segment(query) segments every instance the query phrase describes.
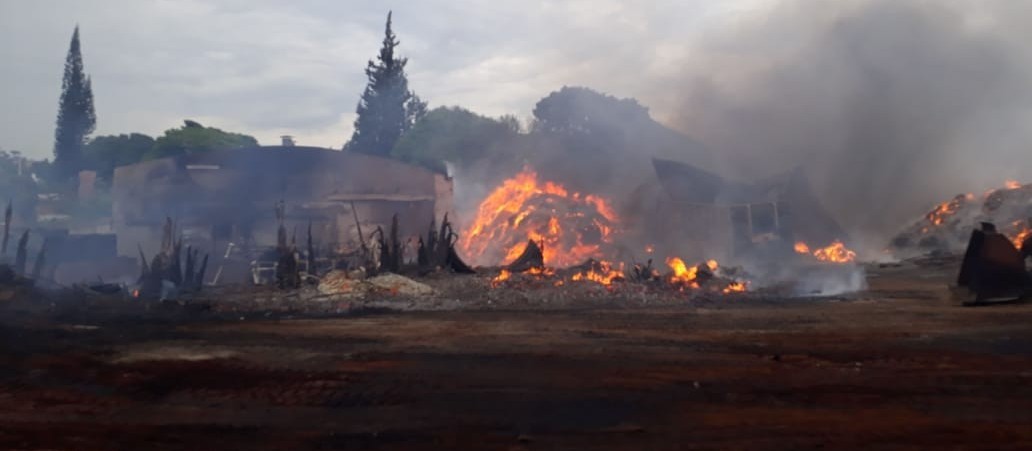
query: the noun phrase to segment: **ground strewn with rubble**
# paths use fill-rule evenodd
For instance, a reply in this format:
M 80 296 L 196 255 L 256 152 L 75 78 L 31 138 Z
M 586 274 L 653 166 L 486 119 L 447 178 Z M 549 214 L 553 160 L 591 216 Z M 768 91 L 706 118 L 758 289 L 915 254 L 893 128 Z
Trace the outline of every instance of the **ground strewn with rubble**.
M 10 302 L 0 309 L 0 449 L 588 449 L 878 449 L 1032 449 L 1032 304 L 963 308 L 947 294 L 946 284 L 954 266 L 873 268 L 868 292 L 837 299 L 743 298 L 657 305 L 620 302 L 546 310 L 483 307 L 437 311 L 355 310 L 320 318 L 293 318 L 272 314 L 242 316 L 177 307 L 75 309 Z

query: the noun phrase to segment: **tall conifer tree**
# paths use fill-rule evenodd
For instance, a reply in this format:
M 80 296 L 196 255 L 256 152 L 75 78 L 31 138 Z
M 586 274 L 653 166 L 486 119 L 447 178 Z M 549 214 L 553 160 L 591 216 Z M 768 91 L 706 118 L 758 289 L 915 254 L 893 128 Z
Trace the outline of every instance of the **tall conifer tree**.
M 395 49 L 400 44 L 392 30 L 392 13 L 388 12 L 383 43 L 376 61 L 370 60 L 365 71 L 368 81 L 357 108 L 357 117 L 354 123 L 354 133 L 344 149 L 384 156 L 388 156 L 399 137 L 426 113 L 426 105 L 409 89 L 405 68 L 408 59 L 395 56 Z
M 72 178 L 82 167 L 82 158 L 83 148 L 87 138 L 95 129 L 96 121 L 90 77 L 85 74 L 81 52 L 78 26 L 76 26 L 71 41 L 65 64 L 55 135 L 54 155 L 58 176 L 64 179 Z

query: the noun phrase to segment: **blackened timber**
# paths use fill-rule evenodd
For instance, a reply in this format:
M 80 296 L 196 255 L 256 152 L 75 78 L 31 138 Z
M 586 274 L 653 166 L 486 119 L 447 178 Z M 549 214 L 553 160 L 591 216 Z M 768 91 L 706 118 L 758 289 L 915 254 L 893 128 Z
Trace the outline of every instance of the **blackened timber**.
M 0 249 L 0 253 L 6 255 L 9 239 L 10 227 L 12 219 L 13 213 L 13 208 L 12 203 L 10 199 L 5 210 L 5 216 L 4 229 L 2 241 L 2 249 Z
M 19 240 L 16 252 L 16 256 L 14 269 L 17 274 L 21 275 L 25 275 L 27 256 L 27 246 L 29 238 L 29 230 L 25 230 Z
M 533 240 L 529 240 L 521 255 L 506 268 L 512 272 L 524 272 L 533 269 L 544 269 L 543 252 L 538 243 Z
M 204 279 L 205 274 L 208 263 L 208 259 L 209 255 L 205 254 L 199 269 L 195 277 L 195 286 L 199 289 L 203 287 Z
M 42 244 L 37 255 L 32 272 L 31 278 L 38 281 L 42 273 L 44 266 L 45 262 L 45 258 L 47 250 L 49 239 L 44 239 Z

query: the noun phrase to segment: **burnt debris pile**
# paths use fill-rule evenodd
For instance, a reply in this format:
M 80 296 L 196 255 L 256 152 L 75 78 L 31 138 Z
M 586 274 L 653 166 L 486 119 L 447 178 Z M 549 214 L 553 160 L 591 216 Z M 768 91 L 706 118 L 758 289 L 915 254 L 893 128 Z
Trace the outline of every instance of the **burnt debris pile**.
M 889 246 L 895 254 L 904 256 L 909 255 L 933 253 L 946 253 L 959 254 L 964 251 L 971 230 L 979 227 L 980 223 L 986 222 L 996 224 L 997 232 L 1006 237 L 1019 250 L 1032 232 L 1032 184 L 1025 185 L 1015 182 L 1007 182 L 1005 187 L 989 191 L 981 195 L 971 193 L 958 195 L 936 206 L 893 238 Z

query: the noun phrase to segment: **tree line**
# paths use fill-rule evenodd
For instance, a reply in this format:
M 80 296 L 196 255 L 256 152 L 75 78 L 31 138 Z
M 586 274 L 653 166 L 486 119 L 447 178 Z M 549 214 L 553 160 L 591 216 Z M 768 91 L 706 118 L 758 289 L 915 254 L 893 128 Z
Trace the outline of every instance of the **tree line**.
M 358 102 L 352 135 L 342 150 L 401 159 L 441 170 L 445 161 L 468 166 L 483 161 L 524 159 L 543 148 L 561 147 L 566 152 L 580 152 L 587 159 L 596 158 L 626 144 L 627 138 L 657 133 L 647 109 L 632 99 L 620 99 L 585 88 L 565 87 L 541 99 L 535 106 L 532 119 L 524 127 L 514 115 L 495 118 L 482 116 L 460 107 L 440 107 L 432 110 L 409 86 L 406 71 L 408 60 L 397 53 L 400 42 L 393 29 L 393 14 L 388 12 L 382 43 L 376 57 L 368 62 L 365 71 L 367 82 Z M 96 125 L 91 79 L 84 69 L 78 26 L 75 28 L 67 55 L 55 133 L 53 175 L 68 181 L 82 169 L 96 170 L 102 179 L 110 179 L 114 168 L 146 160 L 221 149 L 258 146 L 255 138 L 202 125 L 190 120 L 156 138 L 138 133 L 90 137 Z

